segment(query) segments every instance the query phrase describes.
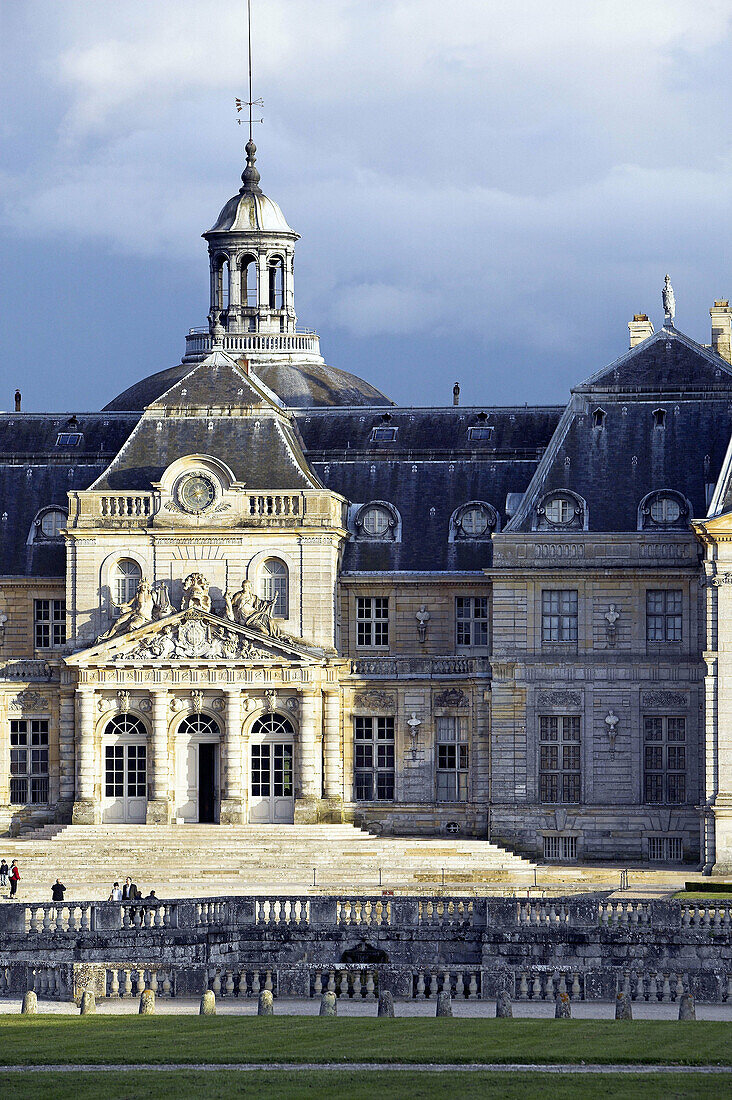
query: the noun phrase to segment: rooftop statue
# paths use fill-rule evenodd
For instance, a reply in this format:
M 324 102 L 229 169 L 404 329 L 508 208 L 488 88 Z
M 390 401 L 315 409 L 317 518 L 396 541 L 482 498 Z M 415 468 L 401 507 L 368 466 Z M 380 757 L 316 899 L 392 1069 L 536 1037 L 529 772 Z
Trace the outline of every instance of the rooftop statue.
M 241 589 L 232 594 L 226 592 L 224 597 L 226 613 L 226 617 L 232 621 L 275 638 L 280 637 L 280 631 L 277 625 L 273 620 L 273 609 L 276 601 L 276 597 L 265 599 L 256 595 L 250 582 L 245 580 Z
M 133 598 L 127 603 L 121 605 L 119 616 L 104 634 L 100 635 L 98 641 L 103 641 L 136 629 L 152 621 L 155 607 L 155 596 L 149 582 L 143 578 L 138 584 L 137 590 Z
M 670 276 L 666 273 L 662 295 L 662 299 L 665 316 L 665 323 L 673 325 L 675 317 L 675 298 L 673 288 L 670 281 Z

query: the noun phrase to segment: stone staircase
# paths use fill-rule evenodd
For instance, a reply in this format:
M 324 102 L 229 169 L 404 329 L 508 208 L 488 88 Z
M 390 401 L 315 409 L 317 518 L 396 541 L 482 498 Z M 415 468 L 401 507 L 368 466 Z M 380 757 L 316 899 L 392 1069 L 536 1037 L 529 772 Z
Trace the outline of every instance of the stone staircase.
M 144 894 L 153 888 L 159 897 L 284 893 L 311 891 L 378 893 L 383 889 L 433 889 L 443 883 L 459 892 L 460 884 L 532 884 L 535 865 L 487 841 L 467 839 L 377 837 L 350 825 L 233 825 L 161 825 L 46 826 L 18 839 L 0 839 L 0 856 L 18 861 L 22 876 L 18 900 L 49 900 L 51 885 L 58 876 L 67 887 L 67 899 L 106 899 L 113 881 L 131 875 Z

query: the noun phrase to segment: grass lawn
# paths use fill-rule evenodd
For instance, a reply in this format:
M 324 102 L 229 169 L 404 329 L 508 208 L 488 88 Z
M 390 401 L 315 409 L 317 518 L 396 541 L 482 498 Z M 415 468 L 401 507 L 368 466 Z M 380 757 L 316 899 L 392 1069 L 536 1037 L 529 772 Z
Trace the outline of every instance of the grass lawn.
M 690 891 L 680 891 L 672 895 L 673 900 L 688 901 L 706 901 L 713 905 L 719 902 L 723 902 L 732 903 L 732 891 L 729 890 L 724 892 Z
M 151 1074 L 137 1071 L 118 1076 L 111 1073 L 6 1075 L 3 1080 L 3 1097 L 9 1100 L 94 1100 L 167 1100 L 172 1095 L 179 1100 L 227 1100 L 231 1097 L 265 1097 L 269 1100 L 313 1100 L 327 1096 L 348 1096 L 349 1100 L 436 1100 L 452 1097 L 468 1100 L 520 1100 L 541 1095 L 542 1100 L 565 1100 L 569 1098 L 592 1100 L 716 1100 L 729 1089 L 728 1078 L 700 1075 L 668 1075 L 651 1077 L 602 1075 L 592 1076 L 541 1075 L 533 1073 L 466 1073 L 424 1074 L 405 1072 L 361 1073 L 345 1071 L 299 1073 L 274 1072 L 238 1073 L 230 1071 L 202 1073 L 191 1070 Z
M 659 1063 L 673 1065 L 732 1064 L 729 1022 L 708 1022 L 523 1019 L 505 1020 L 488 1019 L 362 1018 L 276 1017 L 122 1016 L 50 1016 L 25 1017 L 19 1014 L 0 1016 L 0 1067 L 4 1064 L 84 1063 L 309 1062 L 534 1062 Z M 13 1078 L 3 1076 L 3 1095 L 7 1095 Z

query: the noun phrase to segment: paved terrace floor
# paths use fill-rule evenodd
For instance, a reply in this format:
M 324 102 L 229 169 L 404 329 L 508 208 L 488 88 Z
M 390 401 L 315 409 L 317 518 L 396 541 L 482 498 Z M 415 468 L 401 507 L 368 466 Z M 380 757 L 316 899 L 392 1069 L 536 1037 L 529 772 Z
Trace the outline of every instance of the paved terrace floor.
M 302 999 L 279 998 L 274 1001 L 275 1015 L 318 1016 L 321 998 Z M 453 1016 L 464 1018 L 495 1018 L 495 1001 L 461 1000 L 453 996 L 452 1004 Z M 632 1002 L 634 1019 L 661 1020 L 678 1020 L 678 1004 Z M 572 1017 L 578 1019 L 614 1019 L 615 1003 L 578 1001 L 571 1004 Z M 139 1010 L 139 996 L 123 999 L 97 999 L 96 1014 L 107 1015 L 137 1015 Z M 170 999 L 156 998 L 156 1015 L 198 1015 L 199 999 Z M 239 999 L 217 999 L 216 1010 L 218 1015 L 257 1016 L 257 997 Z M 395 1001 L 395 1017 L 436 1017 L 436 1000 Z M 555 1007 L 553 1002 L 529 1002 L 513 1001 L 514 1018 L 554 1018 Z M 375 1001 L 338 999 L 338 1017 L 376 1017 L 377 1005 Z M 696 1004 L 697 1020 L 732 1022 L 732 1004 Z M 79 1015 L 79 1008 L 73 1003 L 38 999 L 38 1014 Z M 22 998 L 2 998 L 0 1002 L 0 1015 L 20 1013 Z

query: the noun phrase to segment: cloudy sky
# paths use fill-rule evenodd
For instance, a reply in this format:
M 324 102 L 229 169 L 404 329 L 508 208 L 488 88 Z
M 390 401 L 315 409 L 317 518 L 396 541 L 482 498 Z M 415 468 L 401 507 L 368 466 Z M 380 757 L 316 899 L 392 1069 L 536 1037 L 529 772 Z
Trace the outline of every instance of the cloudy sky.
M 731 161 L 729 131 L 732 0 L 543 0 L 254 0 L 255 92 L 264 98 L 264 125 L 256 127 L 262 183 L 299 234 L 296 299 L 300 325 L 318 329 L 327 362 L 363 375 L 402 404 L 449 403 L 456 378 L 469 404 L 564 403 L 570 386 L 626 350 L 630 315 L 645 310 L 660 325 L 662 276 L 669 270 L 676 291 L 678 328 L 708 342 L 712 298 L 731 295 L 730 236 Z M 180 361 L 186 329 L 205 322 L 208 274 L 203 232 L 239 184 L 245 134 L 235 123 L 234 96 L 245 94 L 245 0 L 0 0 L 0 408 L 8 408 L 18 384 L 27 410 L 95 410 L 134 380 Z

